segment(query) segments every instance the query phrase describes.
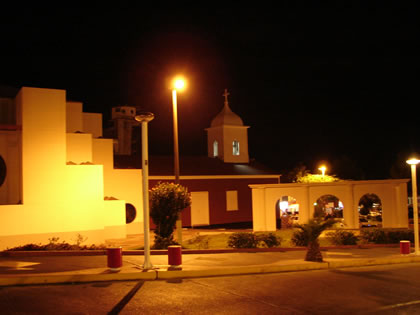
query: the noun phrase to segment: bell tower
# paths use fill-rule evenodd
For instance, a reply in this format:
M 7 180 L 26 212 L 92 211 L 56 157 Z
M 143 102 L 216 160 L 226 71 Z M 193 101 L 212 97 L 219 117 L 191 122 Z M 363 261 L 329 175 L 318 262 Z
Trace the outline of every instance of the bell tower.
M 208 136 L 208 157 L 218 158 L 222 160 L 226 163 L 249 163 L 248 144 L 248 139 L 247 130 L 250 126 L 244 126 L 242 119 L 230 109 L 228 99 L 229 94 L 226 88 L 223 94 L 225 100 L 223 109 L 212 121 L 210 127 L 206 129 Z

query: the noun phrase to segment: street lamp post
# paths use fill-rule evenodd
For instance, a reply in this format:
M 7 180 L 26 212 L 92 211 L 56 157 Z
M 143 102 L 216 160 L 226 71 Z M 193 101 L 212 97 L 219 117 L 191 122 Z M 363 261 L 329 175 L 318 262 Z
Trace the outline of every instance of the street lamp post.
M 419 240 L 418 211 L 417 190 L 416 169 L 417 164 L 420 163 L 420 160 L 414 158 L 406 161 L 410 166 L 411 164 L 412 187 L 413 210 L 414 228 L 414 238 L 415 250 L 414 254 L 416 255 L 420 255 L 419 246 Z
M 172 93 L 173 113 L 173 125 L 174 145 L 174 162 L 175 182 L 177 184 L 179 184 L 179 154 L 178 133 L 178 127 L 177 106 L 177 90 L 173 88 Z
M 172 92 L 173 116 L 173 123 L 174 145 L 174 166 L 175 180 L 175 184 L 179 184 L 180 171 L 179 164 L 179 155 L 178 132 L 178 126 L 177 103 L 177 91 L 183 90 L 185 87 L 185 81 L 181 78 L 176 78 L 173 83 Z M 180 212 L 176 222 L 177 238 L 179 244 L 182 245 L 182 216 Z
M 143 174 L 142 178 L 143 182 L 143 211 L 144 233 L 144 260 L 143 269 L 152 269 L 153 266 L 150 260 L 150 239 L 149 216 L 149 194 L 148 171 L 149 173 L 148 164 L 148 122 L 154 119 L 154 114 L 149 112 L 145 112 L 135 116 L 135 119 L 141 123 L 142 137 L 142 168 Z

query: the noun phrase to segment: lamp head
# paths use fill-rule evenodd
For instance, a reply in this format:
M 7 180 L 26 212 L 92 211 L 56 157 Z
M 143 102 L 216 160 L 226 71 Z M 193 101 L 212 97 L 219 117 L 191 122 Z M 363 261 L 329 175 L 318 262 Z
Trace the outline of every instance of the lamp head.
M 142 112 L 135 116 L 136 121 L 138 121 L 142 123 L 145 122 L 149 122 L 154 119 L 154 114 L 150 112 Z
M 420 163 L 420 160 L 419 160 L 415 158 L 412 158 L 406 161 L 406 163 L 410 165 L 416 165 Z
M 186 86 L 186 82 L 184 78 L 182 77 L 176 77 L 173 81 L 172 88 L 175 90 L 180 91 L 184 90 Z

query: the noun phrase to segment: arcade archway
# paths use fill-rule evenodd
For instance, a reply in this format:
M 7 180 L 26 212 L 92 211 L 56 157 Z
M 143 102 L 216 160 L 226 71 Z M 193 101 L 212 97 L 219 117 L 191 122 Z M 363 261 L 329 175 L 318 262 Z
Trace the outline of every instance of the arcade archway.
M 276 201 L 276 229 L 287 228 L 292 228 L 293 224 L 298 222 L 299 216 L 299 205 L 297 201 L 294 197 L 285 195 Z
M 359 219 L 359 223 L 360 227 L 382 227 L 382 203 L 380 198 L 376 194 L 368 193 L 360 198 L 358 205 Z
M 343 215 L 344 207 L 343 203 L 339 199 L 339 198 L 334 195 L 330 194 L 320 196 L 314 204 L 314 214 L 324 217 L 326 219 L 336 219 L 338 224 L 335 224 L 335 227 L 344 227 L 344 217 Z

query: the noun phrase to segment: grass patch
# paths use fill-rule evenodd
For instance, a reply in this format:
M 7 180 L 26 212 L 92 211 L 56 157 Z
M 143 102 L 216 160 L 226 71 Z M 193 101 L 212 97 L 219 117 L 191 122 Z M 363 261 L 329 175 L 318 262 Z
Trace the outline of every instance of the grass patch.
M 222 232 L 220 233 L 215 233 L 200 235 L 196 236 L 196 237 L 183 242 L 183 248 L 188 249 L 224 249 L 228 248 L 228 239 L 230 235 L 235 232 Z M 282 239 L 281 247 L 295 247 L 291 241 L 292 233 L 298 229 L 284 229 L 282 230 L 278 230 L 273 233 Z M 330 241 L 325 237 L 322 236 L 319 238 L 320 242 L 320 246 L 327 246 L 332 245 Z M 262 234 L 267 232 L 256 232 L 256 234 Z
M 216 234 L 211 234 L 199 235 L 187 241 L 183 242 L 183 247 L 186 249 L 221 249 L 228 248 L 228 240 L 230 233 L 218 233 Z

